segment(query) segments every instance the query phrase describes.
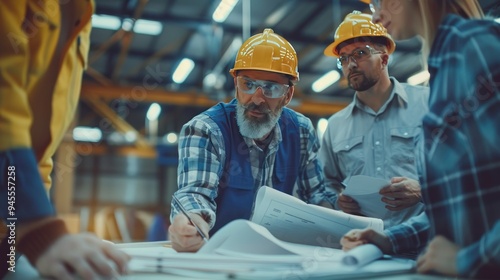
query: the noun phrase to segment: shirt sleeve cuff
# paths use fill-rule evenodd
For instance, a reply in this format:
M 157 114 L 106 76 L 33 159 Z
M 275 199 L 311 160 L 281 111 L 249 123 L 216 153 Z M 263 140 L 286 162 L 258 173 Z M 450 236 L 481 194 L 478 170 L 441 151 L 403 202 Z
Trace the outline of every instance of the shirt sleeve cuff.
M 216 216 L 214 211 L 207 209 L 191 209 L 193 210 L 188 210 L 189 213 L 194 213 L 199 215 L 209 224 L 209 228 L 212 229 L 215 224 L 215 222 Z M 178 211 L 176 207 L 172 206 L 172 209 L 170 217 L 170 222 L 172 223 L 175 216 L 181 212 L 179 211 Z
M 69 233 L 63 221 L 59 219 L 55 219 L 51 221 L 46 223 L 45 223 L 38 227 L 25 234 L 19 242 L 18 250 L 24 254 L 28 259 L 34 267 L 38 258 L 58 239 L 62 236 Z
M 38 165 L 32 150 L 28 148 L 21 148 L 0 152 L 0 170 L 3 170 L 0 174 L 0 182 L 12 182 L 4 188 L 0 188 L 0 193 L 2 197 L 15 197 L 11 200 L 13 204 L 11 209 L 16 209 L 11 211 L 6 206 L 0 209 L 1 218 L 5 220 L 8 218 L 17 218 L 17 222 L 21 222 L 42 217 L 53 216 L 54 212 L 38 170 Z
M 194 213 L 199 215 L 209 224 L 209 228 L 212 229 L 215 224 L 215 214 L 213 211 L 204 209 L 206 210 L 192 210 L 189 212 Z

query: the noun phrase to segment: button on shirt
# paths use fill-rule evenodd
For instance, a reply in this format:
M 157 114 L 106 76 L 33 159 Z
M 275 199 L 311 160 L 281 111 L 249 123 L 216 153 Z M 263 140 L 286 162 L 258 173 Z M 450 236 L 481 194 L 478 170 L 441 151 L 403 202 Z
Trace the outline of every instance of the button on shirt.
M 389 180 L 393 177 L 400 176 L 418 180 L 415 153 L 415 142 L 419 137 L 421 130 L 421 119 L 428 110 L 427 104 L 429 91 L 428 87 L 414 86 L 399 83 L 395 78 L 390 77 L 393 89 L 386 103 L 376 112 L 358 100 L 356 94 L 353 101 L 347 107 L 333 115 L 329 120 L 327 129 L 324 135 L 320 154 L 320 158 L 324 164 L 325 178 L 327 185 L 339 192 L 343 190 L 342 182 L 347 182 L 353 175 L 365 175 Z M 385 227 L 398 224 L 423 211 L 424 207 L 421 202 L 414 206 L 401 211 L 391 211 L 384 217 L 377 217 L 383 219 Z

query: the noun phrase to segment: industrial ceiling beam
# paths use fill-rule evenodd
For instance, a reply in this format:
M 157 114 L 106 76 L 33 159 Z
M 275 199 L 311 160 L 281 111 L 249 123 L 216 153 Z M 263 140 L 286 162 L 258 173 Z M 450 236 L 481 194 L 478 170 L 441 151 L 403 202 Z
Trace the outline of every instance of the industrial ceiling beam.
M 152 145 L 133 127 L 122 118 L 112 109 L 98 96 L 94 95 L 82 95 L 82 100 L 87 104 L 98 114 L 102 117 L 109 121 L 112 126 L 119 132 L 125 134 L 132 132 L 137 136 L 135 143 L 136 147 L 148 147 Z
M 149 0 L 140 0 L 137 4 L 136 8 L 134 12 L 132 25 L 122 38 L 121 42 L 122 46 L 118 59 L 112 74 L 112 80 L 117 81 L 123 64 L 127 57 L 129 48 L 133 38 L 134 32 L 134 26 L 136 22 L 141 16 L 145 7 Z
M 155 102 L 164 104 L 168 104 L 177 106 L 209 108 L 220 101 L 209 99 L 207 94 L 200 92 L 176 92 L 157 89 L 148 90 L 145 86 L 124 87 L 120 86 L 105 86 L 88 83 L 83 83 L 81 95 L 84 100 L 95 100 L 100 98 L 105 101 L 109 101 L 117 99 L 129 100 L 129 102 L 146 103 L 151 103 Z M 343 102 L 326 102 L 323 100 L 316 100 L 310 97 L 306 98 L 293 98 L 294 103 L 288 106 L 295 110 L 304 114 L 322 117 L 330 115 L 344 108 L 348 104 Z
M 194 31 L 189 31 L 191 32 L 188 32 L 178 40 L 176 40 L 168 44 L 159 50 L 152 54 L 148 54 L 148 57 L 144 59 L 144 62 L 128 74 L 132 76 L 133 76 L 138 74 L 139 72 L 144 70 L 147 66 L 161 59 L 165 56 L 169 54 L 173 53 L 180 48 L 180 46 L 185 44 L 190 37 L 194 34 Z

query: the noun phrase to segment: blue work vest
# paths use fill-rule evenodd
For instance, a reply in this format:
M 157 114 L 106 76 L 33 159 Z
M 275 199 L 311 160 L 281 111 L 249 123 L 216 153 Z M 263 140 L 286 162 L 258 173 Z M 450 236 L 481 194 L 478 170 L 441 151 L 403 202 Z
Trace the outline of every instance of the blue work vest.
M 236 119 L 236 99 L 228 103 L 220 103 L 204 112 L 219 126 L 224 138 L 226 156 L 218 188 L 218 194 L 215 200 L 217 205 L 216 216 L 216 222 L 210 233 L 211 236 L 219 229 L 228 223 L 236 219 L 250 219 L 257 190 L 254 185 L 249 155 L 249 150 L 239 130 Z M 279 123 L 283 139 L 279 145 L 272 174 L 266 176 L 272 176 L 273 188 L 291 195 L 299 172 L 300 162 L 300 132 L 296 113 L 284 107 Z

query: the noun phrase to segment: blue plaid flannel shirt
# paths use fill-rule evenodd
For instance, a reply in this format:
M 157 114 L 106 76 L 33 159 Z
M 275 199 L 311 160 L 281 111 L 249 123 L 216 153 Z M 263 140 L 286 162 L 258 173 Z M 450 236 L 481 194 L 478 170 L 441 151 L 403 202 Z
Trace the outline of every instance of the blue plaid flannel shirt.
M 428 61 L 431 76 L 430 85 L 430 112 L 423 118 L 423 158 L 420 165 L 423 198 L 426 205 L 426 213 L 416 217 L 404 224 L 389 229 L 385 231 L 391 240 L 395 254 L 418 248 L 422 249 L 431 238 L 437 235 L 442 235 L 461 247 L 457 260 L 457 267 L 461 276 L 468 277 L 489 277 L 500 274 L 500 75 L 500 24 L 490 20 L 467 20 L 455 15 L 448 15 L 441 24 L 432 47 Z

